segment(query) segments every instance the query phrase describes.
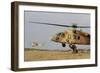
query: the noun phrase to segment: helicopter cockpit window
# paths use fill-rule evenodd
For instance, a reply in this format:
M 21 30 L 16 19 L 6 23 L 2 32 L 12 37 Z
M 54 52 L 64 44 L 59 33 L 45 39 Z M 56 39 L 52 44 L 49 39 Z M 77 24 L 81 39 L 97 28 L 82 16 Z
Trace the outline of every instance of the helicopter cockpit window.
M 63 37 L 65 37 L 65 35 L 62 31 L 61 33 L 59 33 L 56 35 Z
M 62 34 L 60 33 L 56 34 L 59 36 Z
M 56 40 L 59 40 L 59 37 L 56 37 Z
M 61 37 L 65 37 L 65 34 L 63 33 L 62 32 Z

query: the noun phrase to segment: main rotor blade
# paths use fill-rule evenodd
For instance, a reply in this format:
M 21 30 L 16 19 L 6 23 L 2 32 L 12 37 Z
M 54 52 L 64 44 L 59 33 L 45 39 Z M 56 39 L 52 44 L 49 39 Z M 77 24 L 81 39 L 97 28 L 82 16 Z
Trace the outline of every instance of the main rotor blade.
M 90 26 L 77 26 L 77 28 L 90 28 Z
M 50 23 L 46 23 L 36 22 L 32 22 L 32 21 L 29 23 L 33 23 L 42 24 L 50 25 L 57 26 L 66 27 L 70 27 L 72 26 L 63 25 Z
M 80 26 L 74 25 L 76 26 L 70 25 L 72 26 L 64 25 L 57 24 L 51 23 L 46 23 L 38 22 L 34 22 L 30 21 L 30 23 L 43 24 L 56 26 L 66 27 L 79 28 L 90 28 L 90 26 Z

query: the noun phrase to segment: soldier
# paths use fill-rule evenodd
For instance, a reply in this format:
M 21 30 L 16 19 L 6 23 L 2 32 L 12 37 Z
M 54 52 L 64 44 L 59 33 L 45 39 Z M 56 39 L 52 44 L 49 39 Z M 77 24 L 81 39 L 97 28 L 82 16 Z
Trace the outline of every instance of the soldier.
M 69 45 L 69 46 L 73 51 L 73 53 L 78 53 L 78 51 L 76 45 L 72 44 Z

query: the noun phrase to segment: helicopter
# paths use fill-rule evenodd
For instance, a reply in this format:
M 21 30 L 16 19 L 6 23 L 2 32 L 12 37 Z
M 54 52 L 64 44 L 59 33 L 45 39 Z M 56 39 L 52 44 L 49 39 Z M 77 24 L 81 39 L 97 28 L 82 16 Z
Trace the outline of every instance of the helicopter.
M 70 30 L 66 30 L 62 32 L 60 32 L 54 35 L 51 39 L 51 41 L 53 41 L 57 43 L 61 43 L 62 45 L 62 47 L 66 47 L 66 44 L 70 45 L 69 46 L 73 51 L 73 53 L 78 53 L 78 50 L 76 45 L 78 44 L 79 45 L 90 45 L 90 34 L 86 32 L 84 32 L 80 30 L 76 29 L 78 28 L 82 29 L 80 28 L 90 28 L 90 26 L 77 26 L 77 24 L 67 25 L 56 24 L 52 23 L 48 23 L 36 22 L 30 21 L 30 23 L 42 24 L 56 26 L 64 27 L 69 28 L 73 28 Z

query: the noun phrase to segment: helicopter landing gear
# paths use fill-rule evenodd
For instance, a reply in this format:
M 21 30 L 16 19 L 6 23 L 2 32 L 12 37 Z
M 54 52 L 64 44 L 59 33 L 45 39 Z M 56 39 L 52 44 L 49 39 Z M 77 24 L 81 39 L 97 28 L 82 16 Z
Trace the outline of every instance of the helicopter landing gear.
M 64 43 L 62 43 L 62 47 L 66 47 L 66 44 Z
M 75 44 L 70 44 L 69 46 L 73 51 L 73 53 L 78 53 L 78 52 L 77 48 Z

